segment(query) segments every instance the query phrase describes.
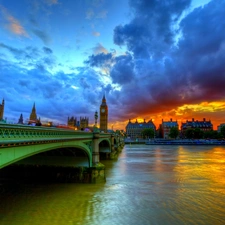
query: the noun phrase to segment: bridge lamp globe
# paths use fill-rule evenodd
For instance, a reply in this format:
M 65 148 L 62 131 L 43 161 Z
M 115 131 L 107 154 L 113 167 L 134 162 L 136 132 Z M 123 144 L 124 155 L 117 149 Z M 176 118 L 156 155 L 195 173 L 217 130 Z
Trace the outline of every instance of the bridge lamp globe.
M 97 122 L 98 116 L 98 112 L 96 110 L 95 115 L 95 127 L 97 127 Z

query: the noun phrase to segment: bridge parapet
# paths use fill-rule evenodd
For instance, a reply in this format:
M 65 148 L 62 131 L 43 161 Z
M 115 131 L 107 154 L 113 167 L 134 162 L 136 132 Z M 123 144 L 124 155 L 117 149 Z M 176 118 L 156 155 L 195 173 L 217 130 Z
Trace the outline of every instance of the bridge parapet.
M 28 126 L 8 124 L 0 124 L 0 147 L 6 147 L 12 145 L 22 145 L 29 144 L 42 143 L 49 142 L 66 141 L 80 139 L 78 140 L 88 139 L 92 139 L 94 134 L 81 131 L 68 130 L 64 129 L 57 128 L 39 127 Z
M 45 152 L 52 150 L 59 149 L 73 148 L 74 152 L 78 149 L 84 152 L 87 156 L 89 164 L 89 167 L 101 165 L 99 158 L 99 151 L 102 155 L 103 152 L 98 148 L 108 148 L 109 154 L 114 153 L 118 150 L 117 145 L 120 146 L 121 145 L 120 140 L 115 134 L 107 133 L 94 133 L 90 132 L 69 130 L 61 128 L 54 128 L 39 126 L 35 127 L 31 126 L 10 124 L 4 124 L 0 123 L 0 168 L 4 167 L 18 161 L 40 153 Z

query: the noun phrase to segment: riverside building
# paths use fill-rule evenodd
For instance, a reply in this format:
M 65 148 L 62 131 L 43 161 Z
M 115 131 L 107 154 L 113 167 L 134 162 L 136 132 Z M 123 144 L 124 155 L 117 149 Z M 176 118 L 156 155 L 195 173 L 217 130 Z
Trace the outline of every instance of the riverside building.
M 212 131 L 213 129 L 213 123 L 212 125 L 211 120 L 209 120 L 207 121 L 204 117 L 202 121 L 194 120 L 194 119 L 193 117 L 191 121 L 189 121 L 187 120 L 186 122 L 181 124 L 181 133 L 184 133 L 187 129 L 191 128 L 193 129 L 198 128 L 203 131 L 205 132 L 206 131 Z
M 130 137 L 132 139 L 139 138 L 143 138 L 142 132 L 144 129 L 148 129 L 151 128 L 156 132 L 156 128 L 152 120 L 149 120 L 147 123 L 144 118 L 144 121 L 140 123 L 139 123 L 136 118 L 136 122 L 133 123 L 129 118 L 129 121 L 126 127 L 126 131 L 127 137 Z
M 171 121 L 163 121 L 163 118 L 162 120 L 162 124 L 161 124 L 159 129 L 160 135 L 162 138 L 166 139 L 170 138 L 169 135 L 170 131 L 172 127 L 175 127 L 179 129 L 179 127 L 177 121 L 172 121 L 172 119 L 169 120 Z

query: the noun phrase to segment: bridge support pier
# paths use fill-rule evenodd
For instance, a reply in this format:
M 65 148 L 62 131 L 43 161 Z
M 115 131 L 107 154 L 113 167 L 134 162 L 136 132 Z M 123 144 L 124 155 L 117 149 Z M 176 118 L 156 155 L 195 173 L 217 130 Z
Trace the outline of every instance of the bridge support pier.
M 114 146 L 114 142 L 115 136 L 113 135 L 111 135 L 111 152 L 114 152 L 115 150 Z
M 111 137 L 111 148 L 110 159 L 116 159 L 118 155 L 117 154 L 114 143 L 115 136 L 112 134 Z
M 92 159 L 91 176 L 91 183 L 95 183 L 104 182 L 106 181 L 105 172 L 105 167 L 101 162 L 100 164 L 99 149 L 99 140 L 100 134 L 98 133 L 93 133 L 93 144 Z
M 100 160 L 99 157 L 99 138 L 100 134 L 98 133 L 93 133 L 93 145 L 92 150 L 93 148 L 92 153 L 92 165 L 94 166 L 98 164 Z
M 105 167 L 104 165 L 99 163 L 100 164 L 96 166 L 91 168 L 91 183 L 102 183 L 106 181 L 105 171 Z

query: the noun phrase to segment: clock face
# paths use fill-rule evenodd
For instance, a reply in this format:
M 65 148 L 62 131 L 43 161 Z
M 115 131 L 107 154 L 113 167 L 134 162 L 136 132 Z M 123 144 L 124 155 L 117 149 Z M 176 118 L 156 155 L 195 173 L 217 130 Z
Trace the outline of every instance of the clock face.
M 104 113 L 105 111 L 105 109 L 101 109 L 101 112 Z

